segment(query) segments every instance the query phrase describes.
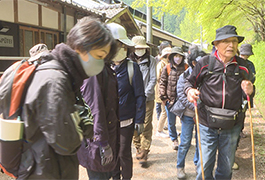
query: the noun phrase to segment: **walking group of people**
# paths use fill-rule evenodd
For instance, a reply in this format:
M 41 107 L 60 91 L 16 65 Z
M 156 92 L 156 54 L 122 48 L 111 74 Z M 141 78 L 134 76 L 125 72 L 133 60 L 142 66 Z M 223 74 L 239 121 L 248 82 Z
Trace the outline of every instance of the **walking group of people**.
M 194 101 L 198 102 L 199 128 L 201 138 L 195 140 L 201 142 L 201 147 L 196 146 L 196 152 L 194 158 L 197 174 L 196 179 L 231 179 L 238 139 L 244 123 L 244 112 L 241 105 L 248 96 L 253 97 L 254 70 L 250 68 L 246 59 L 254 53 L 249 51 L 249 45 L 243 46 L 244 50 L 240 51 L 242 58 L 236 56 L 238 45 L 245 38 L 236 34 L 236 27 L 228 25 L 216 30 L 216 38 L 212 43 L 216 49 L 212 55 L 208 55 L 196 46 L 190 46 L 187 58 L 180 47 L 171 47 L 169 42 L 162 42 L 159 47 L 159 54 L 155 59 L 150 53 L 150 49 L 143 36 L 136 36 L 129 40 L 125 28 L 116 23 L 105 24 L 96 19 L 89 17 L 84 17 L 69 32 L 66 43 L 58 44 L 52 51 L 43 53 L 33 60 L 39 60 L 39 65 L 28 89 L 23 107 L 22 118 L 25 123 L 25 137 L 23 153 L 18 175 L 18 179 L 78 179 L 78 168 L 79 164 L 86 168 L 89 179 L 131 179 L 133 175 L 133 164 L 131 144 L 136 148 L 136 157 L 140 164 L 146 164 L 152 141 L 152 122 L 154 106 L 157 114 L 157 136 L 165 138 L 170 137 L 173 145 L 173 149 L 177 151 L 177 176 L 180 180 L 186 177 L 185 168 L 185 159 L 191 144 L 195 122 Z M 181 121 L 181 134 L 179 143 L 176 127 L 176 119 L 177 115 Z M 213 171 L 218 150 L 217 168 L 213 178 Z M 225 116 L 226 111 L 235 112 Z M 166 125 L 169 135 L 164 130 Z M 202 157 L 198 156 L 201 150 Z

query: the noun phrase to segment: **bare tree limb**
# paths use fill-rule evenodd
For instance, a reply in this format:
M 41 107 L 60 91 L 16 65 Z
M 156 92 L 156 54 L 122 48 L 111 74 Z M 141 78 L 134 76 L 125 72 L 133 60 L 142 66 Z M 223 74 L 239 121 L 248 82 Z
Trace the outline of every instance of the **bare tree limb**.
M 225 5 L 219 14 L 219 15 L 216 16 L 215 19 L 218 19 L 223 13 L 227 6 L 228 6 L 235 0 L 230 0 L 230 2 L 226 4 Z

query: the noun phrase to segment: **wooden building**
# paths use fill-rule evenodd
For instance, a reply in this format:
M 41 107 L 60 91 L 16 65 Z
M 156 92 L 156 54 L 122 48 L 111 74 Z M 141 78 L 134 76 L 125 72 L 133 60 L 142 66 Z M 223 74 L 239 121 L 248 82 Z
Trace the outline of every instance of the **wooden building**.
M 8 57 L 22 57 L 16 59 L 21 59 L 29 56 L 29 49 L 36 44 L 41 43 L 46 43 L 49 49 L 53 49 L 56 44 L 66 41 L 67 34 L 77 21 L 79 19 L 85 16 L 93 16 L 101 19 L 102 21 L 107 23 L 116 22 L 124 26 L 127 31 L 127 35 L 131 38 L 136 35 L 141 35 L 146 36 L 146 26 L 145 21 L 146 15 L 139 11 L 135 10 L 123 3 L 113 4 L 111 0 L 106 1 L 94 0 L 0 0 L 0 73 L 2 72 L 16 60 Z M 157 46 L 164 40 L 170 41 L 175 46 L 188 47 L 190 43 L 171 34 L 165 31 L 160 30 L 161 22 L 153 18 L 153 44 L 148 44 L 153 47 L 152 55 L 156 55 Z
M 77 21 L 79 19 L 85 16 L 94 16 L 100 18 L 104 21 L 104 15 L 97 11 L 93 10 L 87 8 L 66 0 L 0 0 L 0 55 L 1 59 L 0 64 L 0 70 L 1 72 L 7 68 L 13 62 L 9 60 L 4 59 L 9 56 L 29 57 L 29 49 L 36 44 L 41 43 L 47 44 L 48 48 L 52 49 L 59 43 L 65 41 L 67 34 Z

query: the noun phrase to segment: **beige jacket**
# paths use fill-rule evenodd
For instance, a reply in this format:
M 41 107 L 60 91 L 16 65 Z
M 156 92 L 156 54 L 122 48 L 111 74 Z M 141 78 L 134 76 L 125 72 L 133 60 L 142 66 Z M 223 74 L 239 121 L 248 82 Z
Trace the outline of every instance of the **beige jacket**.
M 167 58 L 162 58 L 158 63 L 156 68 L 157 82 L 155 86 L 155 102 L 158 103 L 162 103 L 162 100 L 158 97 L 160 97 L 159 90 L 159 84 L 161 76 L 162 70 L 168 63 L 169 62 Z

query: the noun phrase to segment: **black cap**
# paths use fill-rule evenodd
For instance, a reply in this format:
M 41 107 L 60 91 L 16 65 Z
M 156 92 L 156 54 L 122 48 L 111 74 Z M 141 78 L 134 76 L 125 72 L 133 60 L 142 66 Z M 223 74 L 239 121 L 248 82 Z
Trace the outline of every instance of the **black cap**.
M 232 37 L 237 37 L 239 42 L 238 43 L 242 42 L 244 39 L 244 37 L 242 36 L 237 35 L 236 28 L 236 27 L 231 25 L 227 25 L 225 26 L 220 28 L 216 30 L 216 38 L 214 39 L 216 40 L 212 41 L 212 45 L 214 45 L 214 42 L 215 41 L 218 41 Z

